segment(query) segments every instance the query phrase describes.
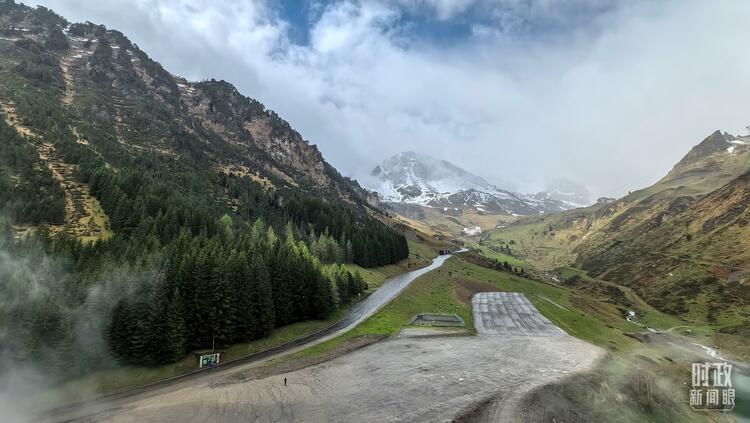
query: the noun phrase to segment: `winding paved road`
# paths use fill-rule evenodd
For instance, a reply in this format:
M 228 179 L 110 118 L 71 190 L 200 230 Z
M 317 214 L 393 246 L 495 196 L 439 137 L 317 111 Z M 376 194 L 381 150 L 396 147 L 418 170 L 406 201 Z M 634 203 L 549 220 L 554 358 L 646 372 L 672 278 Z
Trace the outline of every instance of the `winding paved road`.
M 444 255 L 436 257 L 429 266 L 394 277 L 384 283 L 379 289 L 357 304 L 353 308 L 344 318 L 327 328 L 295 340 L 251 355 L 240 359 L 225 363 L 216 368 L 203 370 L 160 381 L 125 392 L 111 395 L 89 401 L 67 405 L 47 412 L 41 417 L 41 421 L 50 422 L 63 422 L 83 420 L 88 416 L 124 407 L 137 400 L 179 389 L 188 385 L 198 382 L 198 379 L 211 378 L 230 372 L 241 371 L 248 367 L 319 344 L 347 332 L 371 316 L 397 296 L 417 278 L 443 265 L 451 255 Z

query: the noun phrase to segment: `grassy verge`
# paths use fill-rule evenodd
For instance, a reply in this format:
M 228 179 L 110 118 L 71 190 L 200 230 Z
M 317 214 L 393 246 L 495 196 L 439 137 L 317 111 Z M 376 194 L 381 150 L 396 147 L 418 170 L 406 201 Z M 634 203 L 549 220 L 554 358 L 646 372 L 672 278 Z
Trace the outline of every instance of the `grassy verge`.
M 483 255 L 491 259 L 496 260 L 502 263 L 507 261 L 511 266 L 524 269 L 528 271 L 533 269 L 533 266 L 528 262 L 524 260 L 511 255 L 506 254 L 494 251 L 493 249 L 485 245 L 479 245 L 474 243 L 470 243 L 466 245 L 471 248 L 474 248 L 482 252 Z
M 152 367 L 126 366 L 100 371 L 88 376 L 77 379 L 56 387 L 48 393 L 51 401 L 62 403 L 84 400 L 90 398 L 120 392 L 157 381 L 181 375 L 196 370 L 197 362 L 194 356 L 188 355 L 181 361 L 165 365 Z M 247 343 L 236 344 L 222 351 L 222 361 L 228 361 L 244 357 L 251 354 L 286 343 L 314 332 L 324 329 L 343 317 L 349 311 L 350 305 L 339 309 L 326 320 L 307 321 L 294 323 L 277 329 L 268 337 Z
M 285 358 L 279 359 L 285 361 L 306 358 L 320 357 L 329 353 L 356 338 L 370 336 L 389 336 L 396 333 L 411 321 L 415 314 L 422 312 L 432 312 L 456 314 L 466 322 L 467 328 L 473 328 L 473 318 L 470 304 L 460 301 L 456 295 L 455 288 L 445 269 L 448 264 L 457 259 L 452 257 L 443 267 L 420 277 L 415 281 L 395 299 L 389 303 L 374 315 L 350 331 L 338 337 L 311 347 Z
M 637 312 L 636 320 L 647 327 L 664 331 L 671 330 L 677 334 L 683 334 L 688 331 L 695 342 L 723 350 L 735 357 L 744 361 L 750 360 L 750 344 L 748 340 L 747 332 L 732 330 L 740 327 L 746 316 L 739 311 L 737 315 L 725 314 L 713 324 L 709 324 L 698 318 L 687 315 L 682 318 L 660 311 L 649 304 L 628 287 L 590 277 L 583 270 L 568 267 L 559 269 L 562 278 L 568 278 L 575 275 L 590 286 L 597 286 L 614 287 L 622 292 L 626 301 L 630 303 L 626 308 Z M 612 298 L 599 298 L 600 301 L 612 301 Z
M 463 261 L 452 262 L 449 271 L 453 272 L 454 278 L 460 278 L 494 287 L 498 290 L 524 293 L 539 311 L 571 335 L 612 350 L 626 349 L 632 343 L 631 339 L 623 335 L 623 332 L 637 330 L 637 326 L 624 320 L 616 308 L 611 304 L 598 301 L 594 298 L 580 294 L 570 289 L 516 276 L 505 272 L 499 272 Z
M 623 293 L 625 298 L 632 306 L 631 308 L 638 312 L 637 320 L 641 323 L 656 329 L 665 330 L 676 326 L 685 325 L 684 321 L 676 317 L 660 311 L 650 305 L 639 296 L 630 288 L 610 282 L 590 277 L 585 271 L 569 267 L 565 267 L 560 270 L 562 278 L 569 278 L 576 275 L 589 285 L 594 286 L 598 285 L 608 287 L 613 287 Z
M 491 231 L 490 239 L 485 242 L 490 246 L 496 246 L 509 245 L 515 253 L 527 258 L 534 263 L 539 270 L 548 270 L 572 263 L 575 257 L 571 249 L 570 236 L 581 236 L 573 229 L 549 231 L 551 227 L 559 227 L 559 221 L 567 214 L 564 212 L 557 215 L 542 216 L 524 219 L 519 223 L 500 229 Z
M 459 255 L 447 261 L 444 266 L 417 279 L 398 297 L 374 315 L 351 331 L 336 338 L 304 350 L 281 360 L 290 360 L 323 356 L 356 338 L 375 335 L 388 336 L 395 334 L 408 323 L 415 314 L 422 312 L 454 313 L 463 318 L 469 328 L 473 331 L 473 320 L 469 299 L 474 292 L 489 291 L 508 291 L 524 293 L 539 311 L 571 335 L 603 347 L 614 352 L 627 352 L 638 347 L 638 342 L 623 333 L 642 330 L 641 327 L 624 319 L 622 309 L 616 305 L 571 289 L 520 277 L 506 272 L 500 272 L 473 264 L 463 259 Z M 654 311 L 649 318 L 649 323 L 663 323 L 667 327 L 676 322 Z
M 409 241 L 409 246 L 410 254 L 408 258 L 399 263 L 370 269 L 359 266 L 355 264 L 346 264 L 345 267 L 351 272 L 359 272 L 368 285 L 368 294 L 374 291 L 378 288 L 387 280 L 395 276 L 429 265 L 437 253 L 434 249 L 421 243 Z M 326 269 L 334 265 L 325 265 Z

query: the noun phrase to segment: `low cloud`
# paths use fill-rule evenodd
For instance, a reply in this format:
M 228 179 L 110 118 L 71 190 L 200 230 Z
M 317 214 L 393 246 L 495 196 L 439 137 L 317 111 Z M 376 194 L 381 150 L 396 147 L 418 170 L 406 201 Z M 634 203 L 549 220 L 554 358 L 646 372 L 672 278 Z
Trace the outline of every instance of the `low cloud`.
M 3 422 L 32 421 L 36 415 L 54 406 L 94 396 L 97 388 L 93 383 L 77 381 L 74 389 L 56 391 L 62 381 L 73 379 L 96 370 L 115 368 L 116 362 L 107 343 L 106 334 L 114 305 L 133 290 L 157 278 L 157 274 L 125 267 L 104 266 L 99 275 L 84 277 L 70 273 L 71 264 L 64 258 L 52 258 L 38 245 L 27 244 L 20 247 L 6 244 L 0 239 L 0 418 Z
M 221 78 L 234 83 L 244 94 L 258 99 L 281 114 L 308 139 L 319 145 L 325 156 L 343 173 L 362 178 L 379 159 L 402 150 L 416 150 L 449 160 L 491 180 L 508 179 L 527 191 L 540 187 L 547 180 L 565 177 L 587 184 L 597 194 L 617 195 L 655 182 L 694 145 L 717 128 L 740 133 L 749 122 L 750 56 L 744 53 L 750 30 L 745 18 L 750 12 L 750 3 L 742 1 L 564 2 L 554 0 L 520 1 L 421 0 L 341 1 L 317 4 L 309 29 L 309 42 L 298 46 L 288 36 L 290 25 L 270 1 L 215 2 L 150 0 L 126 1 L 38 0 L 74 21 L 91 20 L 122 31 L 169 70 L 192 79 Z M 406 18 L 420 12 L 426 22 L 451 22 L 469 25 L 471 32 L 449 42 L 413 30 L 421 24 Z

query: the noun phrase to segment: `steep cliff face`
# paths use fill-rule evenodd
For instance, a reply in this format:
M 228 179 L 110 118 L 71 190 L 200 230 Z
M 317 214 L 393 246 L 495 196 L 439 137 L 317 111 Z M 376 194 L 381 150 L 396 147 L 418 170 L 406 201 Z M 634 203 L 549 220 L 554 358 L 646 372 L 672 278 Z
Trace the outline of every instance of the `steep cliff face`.
M 181 99 L 189 116 L 220 135 L 228 142 L 238 144 L 252 144 L 267 155 L 276 165 L 279 171 L 287 170 L 291 174 L 308 180 L 317 186 L 329 188 L 333 184 L 332 177 L 328 174 L 323 157 L 317 147 L 304 140 L 301 135 L 275 113 L 267 110 L 261 103 L 243 96 L 230 84 L 223 82 L 212 82 L 189 83 L 185 81 L 179 85 Z

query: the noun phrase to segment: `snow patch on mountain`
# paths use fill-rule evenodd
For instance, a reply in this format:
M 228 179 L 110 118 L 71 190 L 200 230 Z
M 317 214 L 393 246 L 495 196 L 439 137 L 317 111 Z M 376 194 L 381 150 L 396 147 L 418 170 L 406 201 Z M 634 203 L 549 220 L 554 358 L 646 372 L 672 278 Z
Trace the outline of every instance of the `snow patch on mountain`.
M 463 235 L 472 236 L 480 235 L 482 232 L 481 228 L 479 226 L 476 226 L 472 227 L 467 227 L 462 229 L 462 233 Z
M 535 195 L 546 195 L 547 197 L 564 203 L 567 208 L 575 208 L 586 207 L 592 204 L 592 196 L 589 190 L 584 186 L 578 183 L 565 179 L 557 179 L 546 184 L 545 191 Z
M 556 199 L 548 193 L 530 194 L 521 194 L 498 188 L 483 178 L 472 174 L 449 162 L 413 152 L 403 152 L 385 160 L 372 171 L 374 181 L 369 184 L 370 188 L 378 192 L 382 200 L 387 202 L 406 203 L 443 209 L 471 209 L 488 213 L 504 213 L 516 215 L 531 215 L 564 210 L 571 207 L 565 202 Z
M 729 134 L 725 133 L 724 136 L 727 141 L 729 145 L 726 149 L 726 152 L 731 155 L 747 151 L 747 148 L 750 147 L 750 137 L 746 136 L 733 136 Z

